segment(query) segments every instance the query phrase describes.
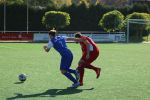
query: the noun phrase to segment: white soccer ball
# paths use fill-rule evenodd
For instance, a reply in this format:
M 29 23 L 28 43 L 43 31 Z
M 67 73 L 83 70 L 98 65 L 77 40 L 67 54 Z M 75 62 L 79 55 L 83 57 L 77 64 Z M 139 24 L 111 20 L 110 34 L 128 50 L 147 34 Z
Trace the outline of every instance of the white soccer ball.
M 23 82 L 27 79 L 27 75 L 25 74 L 20 74 L 18 77 L 21 82 Z

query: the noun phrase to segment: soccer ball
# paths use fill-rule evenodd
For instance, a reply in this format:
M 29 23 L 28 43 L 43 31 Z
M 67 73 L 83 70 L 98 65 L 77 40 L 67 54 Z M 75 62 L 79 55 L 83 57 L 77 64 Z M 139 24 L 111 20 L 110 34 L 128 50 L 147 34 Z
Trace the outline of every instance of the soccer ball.
M 20 74 L 18 77 L 21 82 L 23 82 L 27 79 L 27 75 L 25 74 Z

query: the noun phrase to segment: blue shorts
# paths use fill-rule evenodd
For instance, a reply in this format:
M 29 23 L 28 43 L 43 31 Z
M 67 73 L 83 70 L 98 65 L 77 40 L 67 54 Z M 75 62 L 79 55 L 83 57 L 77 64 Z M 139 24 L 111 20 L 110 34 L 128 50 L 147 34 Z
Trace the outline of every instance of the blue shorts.
M 60 69 L 63 70 L 68 70 L 70 67 L 72 63 L 73 59 L 73 55 L 70 51 L 69 53 L 66 53 L 62 56 L 60 65 Z

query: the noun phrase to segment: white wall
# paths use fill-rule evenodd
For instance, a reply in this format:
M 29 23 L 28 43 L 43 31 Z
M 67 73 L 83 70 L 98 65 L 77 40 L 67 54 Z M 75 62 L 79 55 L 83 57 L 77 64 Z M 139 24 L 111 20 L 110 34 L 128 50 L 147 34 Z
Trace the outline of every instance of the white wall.
M 97 34 L 83 34 L 87 36 L 88 36 L 94 40 L 96 42 L 125 42 L 126 41 L 125 36 L 125 34 L 124 33 L 118 34 L 99 34 L 95 33 Z M 36 41 L 34 42 L 39 41 L 48 41 L 49 39 L 48 33 L 44 33 L 40 34 L 39 33 L 35 33 L 33 39 L 33 41 Z M 71 37 L 74 37 L 74 34 L 72 33 L 68 33 L 70 34 L 59 34 L 59 35 Z

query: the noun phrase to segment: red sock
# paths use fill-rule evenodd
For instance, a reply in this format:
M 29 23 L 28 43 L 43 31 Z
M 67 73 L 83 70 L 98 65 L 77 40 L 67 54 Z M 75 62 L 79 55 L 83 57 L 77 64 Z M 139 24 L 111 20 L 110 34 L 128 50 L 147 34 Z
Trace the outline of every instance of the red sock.
M 80 84 L 83 84 L 84 70 L 84 67 L 78 67 L 78 68 L 80 75 L 80 81 L 79 79 Z

